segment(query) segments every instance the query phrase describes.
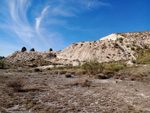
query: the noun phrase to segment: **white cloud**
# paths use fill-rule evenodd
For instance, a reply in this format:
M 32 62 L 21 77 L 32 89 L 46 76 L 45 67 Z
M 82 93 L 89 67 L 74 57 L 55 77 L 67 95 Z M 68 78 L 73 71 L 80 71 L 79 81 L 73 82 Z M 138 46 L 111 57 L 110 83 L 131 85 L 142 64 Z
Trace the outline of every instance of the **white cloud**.
M 104 6 L 102 7 L 110 7 L 111 5 L 107 3 L 101 2 L 98 0 L 55 0 L 55 2 L 50 2 L 50 4 L 55 4 L 55 5 L 52 10 L 52 14 L 57 16 L 72 17 L 76 16 L 79 14 L 77 13 L 82 13 L 88 10 L 96 9 L 96 8 Z
M 42 20 L 43 19 L 46 12 L 49 7 L 50 6 L 48 6 L 44 8 L 39 18 L 38 16 L 36 19 L 36 31 L 39 32 L 39 27 Z
M 72 17 L 76 15 L 71 12 L 63 10 L 63 8 L 61 7 L 57 7 L 55 8 L 54 8 L 52 13 L 54 13 L 54 15 L 58 15 L 68 17 Z
M 46 1 L 45 5 L 41 4 L 32 4 L 32 1 L 28 0 L 2 0 L 7 4 L 6 6 L 2 8 L 0 4 L 0 13 L 5 16 L 3 17 L 2 18 L 0 14 L 0 18 L 3 22 L 4 23 L 0 23 L 0 29 L 5 29 L 4 31 L 8 33 L 10 36 L 13 31 L 13 36 L 15 33 L 17 37 L 16 40 L 20 38 L 23 42 L 31 47 L 33 47 L 37 50 L 43 50 L 43 48 L 47 48 L 52 47 L 56 49 L 59 48 L 64 47 L 64 40 L 62 35 L 56 31 L 55 30 L 51 31 L 47 28 L 48 24 L 50 28 L 52 24 L 62 25 L 65 29 L 66 26 L 68 30 L 76 30 L 80 29 L 81 31 L 81 28 L 76 26 L 72 27 L 68 27 L 67 24 L 67 20 L 63 20 L 58 17 L 62 17 L 69 18 L 73 17 L 77 17 L 78 15 L 79 14 L 92 9 L 97 8 L 101 6 L 110 6 L 109 4 L 101 2 L 98 1 L 100 0 L 58 0 Z M 37 7 L 35 8 L 39 10 L 34 10 L 35 14 L 31 15 L 31 17 L 27 16 L 29 10 L 31 11 L 30 7 L 34 8 L 32 6 Z M 34 23 L 28 20 L 33 18 L 34 22 Z

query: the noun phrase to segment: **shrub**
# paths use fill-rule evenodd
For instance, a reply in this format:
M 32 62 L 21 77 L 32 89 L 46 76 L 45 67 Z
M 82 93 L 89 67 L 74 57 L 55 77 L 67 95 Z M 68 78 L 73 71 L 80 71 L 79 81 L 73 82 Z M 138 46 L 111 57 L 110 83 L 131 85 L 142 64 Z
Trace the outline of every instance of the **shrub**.
M 136 51 L 140 51 L 142 48 L 138 46 L 137 45 Z
M 127 43 L 126 47 L 129 48 L 129 45 Z
M 19 78 L 16 79 L 11 81 L 10 80 L 7 84 L 7 86 L 13 88 L 14 91 L 17 92 L 21 91 L 22 87 L 24 86 L 23 81 Z
M 136 46 L 136 42 L 134 41 L 133 40 L 132 46 Z
M 150 64 L 150 53 L 148 53 L 144 55 L 139 55 L 136 60 L 136 63 L 139 64 Z
M 29 50 L 31 51 L 35 51 L 35 49 L 33 48 L 31 49 Z
M 85 87 L 90 87 L 92 83 L 93 82 L 86 79 L 83 83 L 80 84 L 80 86 Z
M 68 72 L 64 70 L 60 71 L 59 72 L 60 75 L 65 74 Z
M 5 65 L 4 61 L 0 61 L 0 69 L 4 69 Z
M 116 64 L 112 63 L 113 64 L 109 64 L 105 66 L 105 70 L 118 71 L 126 67 L 123 65 Z
M 132 48 L 130 49 L 134 51 L 136 49 L 134 47 L 130 47 Z
M 106 49 L 107 47 L 105 43 L 102 44 L 102 49 Z
M 96 60 L 89 60 L 91 61 L 88 61 L 84 64 L 83 64 L 82 68 L 89 74 L 91 75 L 95 75 L 99 73 L 103 72 L 104 66 L 103 68 L 103 64 L 101 64 Z
M 67 78 L 72 78 L 71 74 L 70 73 L 66 73 L 65 76 Z
M 52 47 L 51 49 L 50 47 L 49 51 L 53 51 Z
M 118 40 L 116 41 L 119 41 L 121 44 L 123 42 L 123 38 L 121 37 L 116 39 Z
M 35 67 L 34 72 L 40 72 L 40 69 L 36 68 Z
M 143 46 L 144 49 L 149 49 L 149 46 L 145 44 Z
M 26 47 L 22 47 L 21 52 L 25 52 L 27 50 Z
M 120 46 L 116 43 L 112 44 L 114 45 L 114 48 L 118 48 Z
M 78 70 L 80 71 L 76 71 L 75 74 L 76 75 L 82 75 L 86 74 L 86 71 L 82 70 Z

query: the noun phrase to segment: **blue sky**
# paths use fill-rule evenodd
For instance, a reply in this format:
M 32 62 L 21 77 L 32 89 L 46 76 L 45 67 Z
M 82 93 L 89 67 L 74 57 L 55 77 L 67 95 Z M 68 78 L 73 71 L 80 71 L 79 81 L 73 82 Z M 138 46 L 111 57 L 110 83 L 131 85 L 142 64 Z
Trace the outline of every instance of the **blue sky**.
M 36 51 L 46 51 L 50 49 L 48 48 L 53 48 L 53 50 L 62 50 L 71 44 L 76 42 L 85 41 L 98 40 L 102 37 L 114 33 L 140 31 L 145 31 L 150 30 L 150 0 L 0 0 L 0 56 L 7 56 L 11 54 L 15 51 L 20 50 L 24 46 L 29 50 L 34 47 Z

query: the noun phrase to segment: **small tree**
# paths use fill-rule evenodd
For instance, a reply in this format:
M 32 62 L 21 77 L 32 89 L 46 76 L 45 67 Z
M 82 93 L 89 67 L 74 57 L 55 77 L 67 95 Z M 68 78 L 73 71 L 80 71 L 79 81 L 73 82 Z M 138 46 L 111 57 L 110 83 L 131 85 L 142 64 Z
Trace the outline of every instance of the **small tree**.
M 27 50 L 26 47 L 22 47 L 21 52 L 25 52 Z
M 29 50 L 31 51 L 35 51 L 35 49 L 33 48 L 31 49 Z
M 53 51 L 51 47 L 49 50 L 49 51 Z

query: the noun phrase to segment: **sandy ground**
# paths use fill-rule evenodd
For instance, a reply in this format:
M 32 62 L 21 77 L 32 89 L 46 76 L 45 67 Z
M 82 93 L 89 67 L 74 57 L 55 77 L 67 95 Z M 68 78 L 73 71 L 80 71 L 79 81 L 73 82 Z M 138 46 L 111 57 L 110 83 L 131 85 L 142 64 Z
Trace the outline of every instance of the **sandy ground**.
M 150 113 L 150 84 L 141 82 L 115 79 L 112 78 L 103 80 L 99 79 L 91 78 L 87 77 L 87 75 L 82 75 L 78 76 L 73 74 L 67 78 L 64 74 L 60 74 L 55 72 L 53 73 L 49 71 L 43 72 L 35 72 L 21 71 L 19 72 L 7 70 L 0 70 L 0 113 Z M 38 89 L 36 90 L 30 90 L 22 92 L 16 92 L 11 88 L 7 86 L 9 82 L 16 79 L 16 78 L 20 78 L 23 82 L 25 84 L 24 88 L 29 89 Z

